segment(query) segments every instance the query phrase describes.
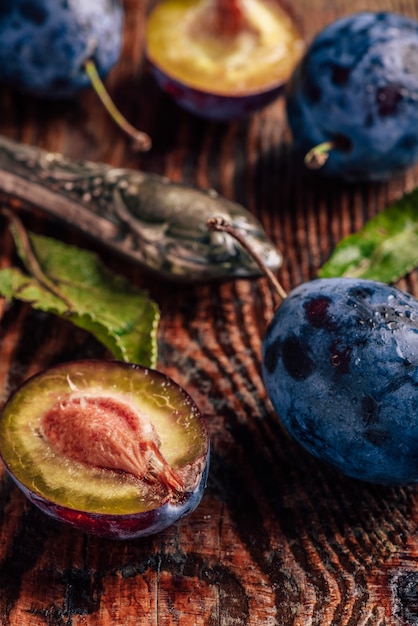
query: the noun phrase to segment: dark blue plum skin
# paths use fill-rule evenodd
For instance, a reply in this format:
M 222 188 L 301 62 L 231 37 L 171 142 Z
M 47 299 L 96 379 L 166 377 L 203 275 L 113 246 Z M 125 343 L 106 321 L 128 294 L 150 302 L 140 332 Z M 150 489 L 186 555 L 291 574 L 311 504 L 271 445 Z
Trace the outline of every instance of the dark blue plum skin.
M 377 484 L 398 485 L 418 483 L 418 302 L 413 296 L 380 282 L 347 278 L 327 278 L 305 283 L 293 290 L 278 309 L 269 327 L 263 343 L 263 379 L 276 412 L 288 432 L 313 455 L 331 464 L 350 477 Z
M 0 0 L 0 82 L 8 84 L 19 90 L 42 97 L 58 99 L 71 97 L 90 84 L 84 68 L 85 61 L 91 58 L 95 61 L 100 75 L 105 76 L 117 61 L 120 55 L 123 37 L 124 13 L 120 0 L 28 0 Z
M 305 154 L 314 146 L 329 140 L 336 142 L 336 148 L 332 150 L 327 161 L 319 170 L 324 174 L 351 181 L 364 180 L 384 180 L 403 171 L 418 161 L 418 22 L 408 17 L 388 12 L 359 12 L 337 20 L 318 34 L 295 70 L 286 88 L 287 116 L 297 150 Z

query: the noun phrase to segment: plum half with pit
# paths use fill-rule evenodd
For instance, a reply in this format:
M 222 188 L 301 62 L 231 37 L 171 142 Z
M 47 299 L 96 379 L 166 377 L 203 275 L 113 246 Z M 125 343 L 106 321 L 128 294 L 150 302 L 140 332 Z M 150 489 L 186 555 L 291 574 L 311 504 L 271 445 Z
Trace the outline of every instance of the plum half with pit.
M 315 38 L 294 71 L 286 87 L 287 114 L 296 149 L 304 156 L 308 155 L 307 166 L 318 167 L 322 174 L 351 181 L 364 180 L 383 180 L 403 172 L 418 161 L 418 21 L 406 16 L 389 12 L 375 12 L 364 11 L 341 18 L 327 26 Z
M 206 427 L 200 411 L 187 392 L 163 373 L 136 365 L 113 361 L 86 361 L 66 363 L 50 368 L 30 378 L 13 394 L 4 407 L 0 423 L 0 454 L 7 471 L 33 504 L 51 516 L 84 532 L 115 539 L 129 539 L 153 534 L 163 530 L 194 510 L 201 500 L 206 483 L 209 461 L 209 443 Z
M 285 83 L 304 50 L 304 43 L 294 19 L 274 0 L 162 0 L 149 15 L 146 31 L 146 54 L 157 82 L 180 106 L 201 117 L 217 120 L 225 120 L 246 115 L 270 103 L 279 96 Z

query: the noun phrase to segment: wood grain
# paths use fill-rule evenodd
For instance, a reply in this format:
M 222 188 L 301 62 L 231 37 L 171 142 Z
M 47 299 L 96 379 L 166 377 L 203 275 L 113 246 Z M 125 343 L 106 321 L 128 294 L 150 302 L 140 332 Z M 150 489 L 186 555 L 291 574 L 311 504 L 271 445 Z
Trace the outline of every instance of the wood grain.
M 418 626 L 418 496 L 415 488 L 382 488 L 348 479 L 312 458 L 286 435 L 266 395 L 260 373 L 261 339 L 278 303 L 264 278 L 186 287 L 161 283 L 119 259 L 106 256 L 106 263 L 146 289 L 161 307 L 158 367 L 188 389 L 206 416 L 212 447 L 211 468 L 207 490 L 196 512 L 161 534 L 144 540 L 113 542 L 80 534 L 47 518 L 32 506 L 2 473 L 0 486 L 0 626 Z M 125 116 L 153 137 L 151 153 L 136 155 L 89 90 L 72 102 L 43 102 L 3 89 L 0 95 L 0 134 L 77 158 L 98 160 L 157 173 L 204 187 L 210 186 L 247 206 L 261 221 L 286 258 L 280 276 L 286 289 L 313 277 L 341 237 L 358 229 L 365 221 L 418 182 L 418 168 L 387 184 L 346 186 L 307 175 L 295 163 L 283 103 L 280 99 L 248 119 L 221 124 L 200 120 L 181 110 L 156 88 L 143 57 L 143 34 L 148 4 L 139 0 L 125 0 L 127 19 L 123 56 L 106 83 Z M 25 305 L 0 301 L 0 403 L 27 377 L 49 365 L 76 358 L 107 356 L 103 348 L 84 332 Z M 292 4 L 308 41 L 326 24 L 344 14 L 365 8 L 361 0 L 301 0 Z M 78 235 L 34 212 L 25 221 L 34 230 L 83 245 Z M 418 17 L 417 0 L 368 0 L 367 9 L 389 9 Z M 17 260 L 6 225 L 1 223 L 0 267 L 4 267 Z M 414 271 L 400 285 L 418 296 L 418 277 Z

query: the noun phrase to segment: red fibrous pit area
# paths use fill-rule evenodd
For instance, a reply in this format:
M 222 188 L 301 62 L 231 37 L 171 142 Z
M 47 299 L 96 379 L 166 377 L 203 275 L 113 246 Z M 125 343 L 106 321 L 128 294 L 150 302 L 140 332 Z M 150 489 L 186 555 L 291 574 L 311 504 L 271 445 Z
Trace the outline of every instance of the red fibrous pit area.
M 40 431 L 53 448 L 65 457 L 99 468 L 124 471 L 141 480 L 145 478 L 150 482 L 160 482 L 168 489 L 181 492 L 185 487 L 162 455 L 159 449 L 161 443 L 149 418 L 139 410 L 135 410 L 126 403 L 111 397 L 70 396 L 54 404 L 41 419 Z
M 185 391 L 165 375 L 147 368 L 111 361 L 79 361 L 58 366 L 30 378 L 6 403 L 0 423 L 0 453 L 8 472 L 31 501 L 54 518 L 67 522 L 83 531 L 120 539 L 141 536 L 160 531 L 196 508 L 202 496 L 208 471 L 209 444 L 205 425 L 197 407 Z

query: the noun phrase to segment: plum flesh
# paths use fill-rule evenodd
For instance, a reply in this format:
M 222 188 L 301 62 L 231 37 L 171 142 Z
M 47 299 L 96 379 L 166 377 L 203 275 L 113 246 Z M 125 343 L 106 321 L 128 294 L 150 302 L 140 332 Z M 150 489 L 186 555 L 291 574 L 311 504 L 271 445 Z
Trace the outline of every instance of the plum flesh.
M 101 361 L 81 361 L 59 365 L 27 380 L 6 403 L 0 423 L 0 454 L 8 472 L 30 500 L 45 512 L 84 531 L 114 538 L 129 538 L 147 535 L 162 530 L 196 508 L 203 494 L 208 470 L 209 445 L 205 424 L 197 407 L 185 391 L 166 376 L 156 371 L 125 363 Z
M 347 278 L 316 279 L 292 290 L 277 311 L 263 342 L 263 375 L 266 387 L 277 414 L 290 434 L 312 454 L 336 467 L 348 476 L 369 482 L 392 485 L 418 483 L 418 304 L 416 299 L 398 289 L 379 282 Z
M 182 106 L 193 113 L 206 118 L 222 120 L 245 115 L 273 101 L 281 92 L 284 84 L 304 50 L 304 42 L 292 18 L 273 0 L 165 0 L 152 11 L 147 24 L 146 37 L 147 56 L 158 84 Z
M 288 119 L 297 151 L 304 155 L 316 146 L 328 141 L 333 144 L 326 161 L 320 168 L 320 173 L 348 180 L 383 180 L 403 171 L 418 161 L 418 22 L 412 18 L 388 12 L 373 13 L 365 11 L 343 17 L 329 25 L 318 34 L 299 63 L 286 87 L 286 99 Z

